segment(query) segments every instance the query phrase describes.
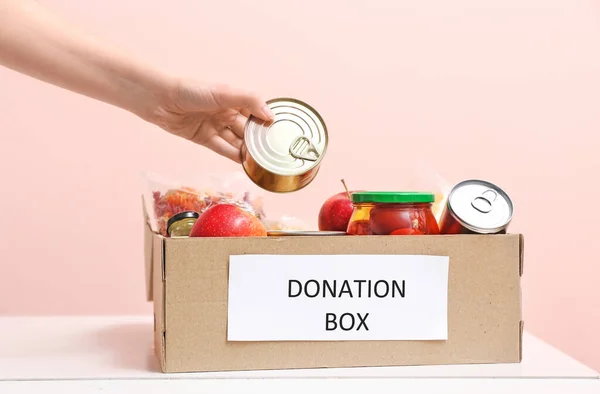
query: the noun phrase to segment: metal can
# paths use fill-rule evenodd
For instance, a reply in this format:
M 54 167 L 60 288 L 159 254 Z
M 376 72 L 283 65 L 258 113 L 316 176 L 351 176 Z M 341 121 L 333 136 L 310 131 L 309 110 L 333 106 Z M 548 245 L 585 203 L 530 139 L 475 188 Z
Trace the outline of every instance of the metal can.
M 499 187 L 489 182 L 481 180 L 466 180 L 456 185 L 450 192 L 440 220 L 440 234 L 505 234 L 513 216 L 514 207 L 510 197 Z
M 199 216 L 199 213 L 194 211 L 185 211 L 174 215 L 168 220 L 167 225 L 167 232 L 168 236 L 173 238 L 180 237 L 188 237 L 192 228 Z
M 316 176 L 326 152 L 328 143 L 328 136 L 326 124 L 318 112 L 307 104 L 295 99 L 287 98 L 278 98 L 267 102 L 274 115 L 274 121 L 267 122 L 251 116 L 246 124 L 245 129 L 244 143 L 241 149 L 242 166 L 249 177 L 256 185 L 270 192 L 285 193 L 299 190 L 307 186 Z

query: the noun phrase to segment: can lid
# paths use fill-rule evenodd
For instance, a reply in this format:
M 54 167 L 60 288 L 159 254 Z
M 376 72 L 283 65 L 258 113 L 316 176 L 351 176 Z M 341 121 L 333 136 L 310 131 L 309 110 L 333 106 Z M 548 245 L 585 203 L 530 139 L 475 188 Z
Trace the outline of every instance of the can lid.
M 267 104 L 274 115 L 274 121 L 267 122 L 255 117 L 251 116 L 245 126 L 244 142 L 249 153 L 260 166 L 275 174 L 293 176 L 301 174 L 319 165 L 326 152 L 328 141 L 328 137 L 326 125 L 319 113 L 309 105 L 299 100 L 288 98 L 279 98 L 267 101 Z
M 431 203 L 435 201 L 435 194 L 427 192 L 392 192 L 374 191 L 372 192 L 353 192 L 351 195 L 351 201 L 354 203 L 359 203 L 363 202 L 368 203 Z
M 512 219 L 513 215 L 513 204 L 510 198 L 501 188 L 487 181 L 473 179 L 461 182 L 455 186 L 448 197 L 448 207 L 457 220 L 465 227 L 472 231 L 483 233 L 495 233 L 506 227 Z
M 174 215 L 170 218 L 169 219 L 167 223 L 167 229 L 174 223 L 181 220 L 189 218 L 193 218 L 197 219 L 199 217 L 199 213 L 194 211 L 183 211 L 185 212 L 181 212 Z

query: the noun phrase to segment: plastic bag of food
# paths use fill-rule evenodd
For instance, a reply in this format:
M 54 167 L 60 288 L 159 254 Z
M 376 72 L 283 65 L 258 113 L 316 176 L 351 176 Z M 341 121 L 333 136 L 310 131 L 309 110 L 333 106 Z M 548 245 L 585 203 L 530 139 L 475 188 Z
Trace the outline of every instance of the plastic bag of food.
M 414 173 L 414 178 L 408 182 L 409 190 L 432 192 L 436 196 L 435 201 L 432 205 L 432 210 L 436 219 L 439 222 L 450 191 L 452 186 L 448 180 L 443 177 L 440 173 L 435 171 L 429 166 L 423 162 L 419 162 L 415 168 Z
M 261 192 L 247 177 L 245 173 L 235 172 L 220 174 L 210 174 L 199 176 L 194 179 L 178 180 L 168 180 L 158 174 L 148 173 L 144 174 L 146 189 L 144 196 L 144 203 L 147 208 L 151 229 L 167 237 L 167 222 L 173 215 L 186 211 L 194 211 L 200 214 L 213 205 L 220 203 L 228 203 L 237 205 L 258 217 L 264 224 L 266 217 L 263 207 L 263 196 Z
M 276 220 L 265 220 L 264 222 L 265 226 L 268 231 L 282 231 L 280 230 L 289 231 L 305 231 L 310 230 L 309 226 L 303 221 L 298 218 L 289 216 L 283 216 Z

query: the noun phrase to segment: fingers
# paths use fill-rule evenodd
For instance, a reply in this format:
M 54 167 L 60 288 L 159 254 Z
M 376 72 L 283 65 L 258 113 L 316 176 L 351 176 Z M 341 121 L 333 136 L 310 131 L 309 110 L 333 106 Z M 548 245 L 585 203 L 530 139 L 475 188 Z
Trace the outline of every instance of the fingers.
M 266 121 L 270 121 L 274 119 L 273 114 L 267 104 L 257 96 L 253 94 L 237 89 L 222 86 L 218 86 L 210 89 L 213 98 L 220 108 L 233 108 L 238 107 L 246 110 L 251 114 Z
M 247 119 L 243 114 L 237 113 L 234 119 L 234 120 L 229 126 L 234 133 L 240 138 L 244 138 L 245 124 L 246 126 Z
M 239 108 L 239 113 L 241 113 L 244 117 L 249 118 L 251 115 L 250 111 L 248 109 L 244 108 Z
M 237 149 L 241 149 L 242 143 L 243 143 L 243 139 L 238 136 L 235 132 L 228 128 L 225 128 L 224 130 L 220 132 L 220 135 L 224 140 Z
M 206 147 L 223 156 L 232 160 L 237 163 L 241 163 L 240 153 L 240 149 L 233 146 L 225 140 L 225 139 L 218 135 L 214 135 L 205 143 Z

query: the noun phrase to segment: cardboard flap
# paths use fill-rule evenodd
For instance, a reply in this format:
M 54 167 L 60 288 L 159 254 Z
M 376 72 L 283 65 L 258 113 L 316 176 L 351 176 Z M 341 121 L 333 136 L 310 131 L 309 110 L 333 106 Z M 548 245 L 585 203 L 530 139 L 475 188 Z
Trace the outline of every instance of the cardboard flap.
M 144 222 L 144 252 L 146 288 L 146 299 L 149 303 L 153 301 L 152 289 L 153 267 L 152 260 L 153 262 L 153 233 L 150 227 L 149 221 L 149 217 L 147 211 L 144 199 L 142 196 L 142 203 Z
M 149 218 L 148 211 L 146 206 L 144 197 L 142 195 L 142 203 L 143 215 L 145 223 L 149 223 Z
M 166 303 L 166 283 L 164 275 L 164 270 L 165 256 L 164 252 L 165 248 L 165 239 L 161 236 L 153 233 L 152 240 L 153 257 L 152 262 L 153 267 L 153 275 L 152 288 L 154 304 L 154 321 L 155 353 L 161 364 L 161 369 L 165 372 L 166 364 L 166 311 L 165 307 Z

